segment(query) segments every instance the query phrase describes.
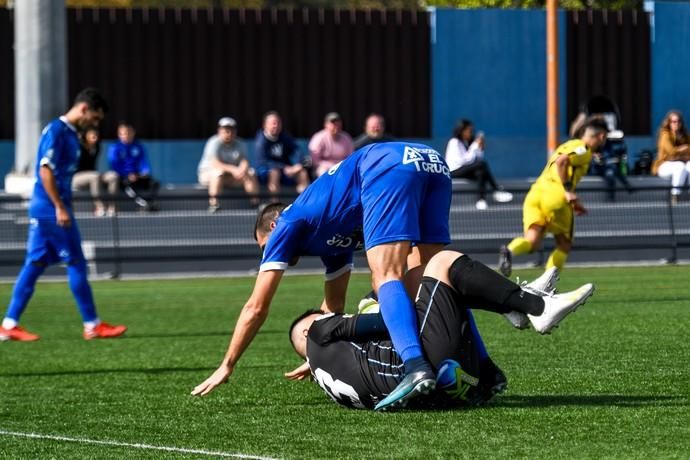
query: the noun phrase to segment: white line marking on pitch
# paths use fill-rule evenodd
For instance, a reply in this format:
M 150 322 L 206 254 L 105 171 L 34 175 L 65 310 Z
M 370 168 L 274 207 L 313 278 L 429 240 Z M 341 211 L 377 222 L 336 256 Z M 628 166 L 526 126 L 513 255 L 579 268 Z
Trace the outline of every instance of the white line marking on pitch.
M 155 450 L 180 453 L 235 458 L 261 460 L 275 460 L 270 457 L 266 457 L 218 451 L 212 451 L 200 449 L 192 449 L 162 446 L 157 446 L 145 444 L 102 440 L 97 440 L 85 438 L 77 438 L 54 435 L 48 435 L 36 433 L 28 433 L 0 430 L 0 435 L 5 436 L 9 436 L 59 441 L 112 446 L 121 447 L 125 447 L 148 450 Z

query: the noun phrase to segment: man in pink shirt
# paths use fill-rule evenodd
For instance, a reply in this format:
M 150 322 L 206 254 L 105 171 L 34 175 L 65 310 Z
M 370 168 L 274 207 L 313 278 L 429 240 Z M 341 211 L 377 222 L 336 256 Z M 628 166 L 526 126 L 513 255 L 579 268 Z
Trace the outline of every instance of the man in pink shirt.
M 342 120 L 339 114 L 335 112 L 330 112 L 325 116 L 324 123 L 324 129 L 314 134 L 309 143 L 309 149 L 311 156 L 313 171 L 316 178 L 327 172 L 333 166 L 348 157 L 353 151 L 353 142 L 351 136 L 342 130 Z

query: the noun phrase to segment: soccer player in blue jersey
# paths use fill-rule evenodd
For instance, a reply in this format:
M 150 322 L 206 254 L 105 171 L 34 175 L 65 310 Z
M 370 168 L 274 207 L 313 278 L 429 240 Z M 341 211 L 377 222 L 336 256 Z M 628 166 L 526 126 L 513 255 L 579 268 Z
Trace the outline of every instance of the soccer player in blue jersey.
M 449 170 L 441 155 L 426 145 L 393 142 L 369 145 L 359 150 L 324 174 L 304 191 L 291 206 L 270 205 L 260 214 L 254 234 L 264 253 L 260 269 L 253 292 L 240 314 L 227 353 L 219 368 L 191 392 L 195 395 L 205 395 L 228 379 L 241 355 L 253 339 L 267 316 L 271 300 L 276 291 L 285 269 L 303 255 L 319 255 L 326 267 L 325 296 L 321 307 L 323 311 L 342 312 L 355 249 L 364 248 L 372 274 L 372 284 L 379 296 L 381 312 L 394 344 L 404 363 L 405 376 L 395 390 L 377 405 L 377 409 L 385 409 L 432 390 L 435 385 L 434 371 L 423 356 L 418 333 L 417 320 L 410 296 L 419 284 L 424 264 L 450 242 L 448 219 L 451 196 L 451 183 Z
M 101 321 L 97 315 L 91 289 L 87 277 L 87 265 L 82 251 L 80 234 L 74 218 L 71 202 L 71 181 L 79 163 L 80 147 L 76 131 L 98 126 L 104 115 L 108 105 L 97 90 L 88 88 L 78 94 L 71 109 L 65 114 L 49 123 L 44 129 L 39 143 L 36 170 L 36 181 L 29 209 L 29 230 L 26 259 L 15 285 L 12 297 L 0 330 L 0 340 L 33 341 L 39 339 L 38 335 L 29 332 L 19 326 L 19 320 L 33 293 L 36 282 L 47 266 L 61 262 L 66 264 L 70 288 L 76 300 L 84 325 L 83 335 L 85 339 L 116 337 L 124 333 L 127 327 L 120 325 L 111 325 Z

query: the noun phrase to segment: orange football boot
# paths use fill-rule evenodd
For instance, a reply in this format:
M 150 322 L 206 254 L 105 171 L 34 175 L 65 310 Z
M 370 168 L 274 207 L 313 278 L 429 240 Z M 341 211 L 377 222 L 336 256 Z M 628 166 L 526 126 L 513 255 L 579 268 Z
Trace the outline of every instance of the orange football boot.
M 14 326 L 16 327 L 10 329 L 6 329 L 0 326 L 0 341 L 7 341 L 11 340 L 18 341 L 34 341 L 39 340 L 40 336 L 29 332 L 19 326 Z
M 112 325 L 101 321 L 98 325 L 93 328 L 89 329 L 84 329 L 83 335 L 84 339 L 89 340 L 97 338 L 112 338 L 117 337 L 125 333 L 127 329 L 127 327 L 123 325 Z

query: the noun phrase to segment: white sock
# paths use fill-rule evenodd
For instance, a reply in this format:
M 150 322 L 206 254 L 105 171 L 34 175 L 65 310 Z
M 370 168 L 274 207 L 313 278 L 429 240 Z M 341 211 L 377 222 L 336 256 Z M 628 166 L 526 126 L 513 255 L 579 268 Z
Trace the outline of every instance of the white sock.
M 85 329 L 90 330 L 96 327 L 101 321 L 98 319 L 97 319 L 93 321 L 84 322 L 83 324 Z
M 11 329 L 17 326 L 19 322 L 11 318 L 7 318 L 7 317 L 3 319 L 2 323 L 2 327 L 5 329 Z

